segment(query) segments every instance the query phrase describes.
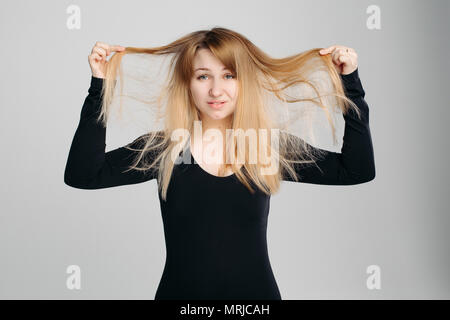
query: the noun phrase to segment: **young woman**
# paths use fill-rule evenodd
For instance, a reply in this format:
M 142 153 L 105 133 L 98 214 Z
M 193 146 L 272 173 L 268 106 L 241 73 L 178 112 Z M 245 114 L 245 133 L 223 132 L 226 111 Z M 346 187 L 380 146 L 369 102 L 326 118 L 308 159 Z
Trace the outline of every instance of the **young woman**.
M 372 181 L 375 176 L 374 156 L 369 125 L 369 112 L 357 67 L 357 54 L 353 49 L 338 45 L 322 49 L 313 49 L 303 53 L 280 59 L 271 58 L 241 34 L 224 28 L 215 28 L 191 33 L 165 46 L 153 48 L 140 48 L 115 46 L 97 42 L 89 56 L 89 61 L 92 72 L 90 87 L 81 112 L 80 121 L 72 142 L 66 166 L 64 180 L 67 185 L 82 189 L 97 189 L 138 183 L 157 179 L 166 244 L 166 264 L 154 299 L 282 299 L 272 272 L 267 251 L 266 234 L 270 195 L 278 191 L 281 181 L 295 181 L 307 183 L 334 185 L 351 185 Z M 154 55 L 173 55 L 167 87 L 161 93 L 166 102 L 156 107 L 164 114 L 164 130 L 149 132 L 125 146 L 105 153 L 106 123 L 123 54 L 135 53 Z M 327 95 L 307 77 L 317 69 L 325 70 L 333 86 L 332 95 L 338 98 L 337 105 L 342 112 L 345 122 L 342 152 L 337 153 L 313 147 L 297 136 L 288 132 L 289 122 L 272 117 L 277 111 L 265 98 L 270 93 L 286 106 L 301 101 L 313 102 L 325 112 L 334 131 L 330 115 L 331 106 L 323 103 L 322 97 Z M 318 96 L 290 99 L 286 89 L 300 83 L 310 86 Z M 234 141 L 233 130 L 254 130 L 256 143 L 247 145 L 245 139 Z M 220 142 L 214 150 L 215 161 L 201 161 L 212 154 L 209 147 L 214 144 L 206 133 L 211 129 Z M 276 159 L 276 170 L 267 170 L 274 162 L 261 160 L 262 152 Z M 201 125 L 200 135 L 194 133 L 200 121 Z M 223 143 L 229 136 L 232 143 Z M 110 60 L 105 59 L 114 52 Z M 256 162 L 252 156 L 256 151 Z

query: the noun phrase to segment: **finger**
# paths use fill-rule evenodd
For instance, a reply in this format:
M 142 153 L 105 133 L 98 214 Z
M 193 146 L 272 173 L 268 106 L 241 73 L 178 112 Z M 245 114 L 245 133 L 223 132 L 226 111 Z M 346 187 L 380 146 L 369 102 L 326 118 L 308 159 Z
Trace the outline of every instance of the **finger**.
M 339 58 L 342 54 L 342 52 L 338 49 L 337 49 L 333 51 L 331 55 L 333 63 L 334 63 L 338 65 L 340 64 L 339 59 Z
M 350 56 L 350 52 L 345 51 L 348 49 L 345 47 L 340 47 L 342 48 L 337 48 L 332 54 L 332 60 L 339 65 L 341 62 L 340 57 L 345 56 Z
M 96 48 L 101 48 L 105 50 L 105 52 L 109 49 L 109 45 L 103 42 L 96 42 L 95 46 L 93 47 Z
M 348 56 L 342 55 L 337 59 L 340 61 L 341 65 L 342 63 L 347 64 L 351 62 L 351 58 Z
M 352 48 L 346 47 L 342 47 L 342 52 L 343 54 L 352 55 L 356 55 L 356 51 Z
M 345 57 L 345 61 L 347 63 L 356 64 L 357 59 L 357 55 L 356 52 L 348 50 L 350 51 L 346 52 L 347 48 L 339 50 L 339 54 L 337 56 L 338 61 L 344 61 L 341 57 Z
M 106 53 L 106 57 L 107 56 L 112 52 L 120 51 L 124 51 L 126 48 L 122 46 L 118 45 L 111 45 L 111 46 L 107 44 L 100 42 L 99 42 L 97 46 L 104 49 Z
M 98 62 L 102 60 L 102 57 L 97 53 L 95 52 L 91 54 L 91 58 L 95 61 Z
M 109 47 L 109 51 L 112 52 L 120 51 L 124 51 L 126 48 L 122 46 L 118 45 L 113 45 Z
M 329 47 L 325 48 L 324 48 L 319 51 L 321 54 L 327 54 L 331 53 L 334 48 L 334 46 Z
M 356 59 L 357 59 L 357 55 L 356 52 L 349 52 L 348 55 L 353 58 Z
M 329 47 L 328 47 L 320 50 L 319 53 L 323 54 L 327 54 L 332 52 L 337 46 L 338 45 L 334 45 Z
M 94 50 L 94 52 L 96 52 L 101 56 L 106 59 L 106 50 L 100 47 L 95 47 Z
M 339 47 L 341 48 L 336 48 L 335 53 L 336 51 L 336 53 L 341 55 L 346 54 L 348 53 L 346 48 L 344 47 L 345 48 Z
M 349 50 L 349 52 L 353 50 L 354 51 L 352 48 L 350 48 L 340 45 L 334 45 L 327 48 L 321 49 L 318 53 L 325 54 L 331 53 L 338 49 L 344 49 L 344 51 Z
M 96 53 L 94 53 L 96 58 L 97 63 L 98 62 L 103 62 L 101 61 L 105 59 L 100 55 Z

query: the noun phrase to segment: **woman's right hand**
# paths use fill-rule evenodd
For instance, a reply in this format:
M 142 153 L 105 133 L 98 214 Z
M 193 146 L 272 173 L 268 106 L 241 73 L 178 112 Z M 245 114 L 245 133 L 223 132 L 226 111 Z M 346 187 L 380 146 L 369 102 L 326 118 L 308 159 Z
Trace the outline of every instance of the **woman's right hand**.
M 101 42 L 96 42 L 88 58 L 89 63 L 93 76 L 99 78 L 105 78 L 106 71 L 106 67 L 108 62 L 106 59 L 108 55 L 109 55 L 113 52 L 120 52 L 125 50 L 126 48 L 119 45 L 109 45 L 105 43 Z

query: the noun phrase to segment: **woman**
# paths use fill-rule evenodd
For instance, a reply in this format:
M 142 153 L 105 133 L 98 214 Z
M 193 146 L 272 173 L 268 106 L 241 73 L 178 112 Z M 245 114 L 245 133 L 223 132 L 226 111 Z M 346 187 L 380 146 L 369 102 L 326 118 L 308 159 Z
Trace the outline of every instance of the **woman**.
M 165 46 L 154 48 L 141 48 L 113 46 L 97 41 L 89 57 L 92 74 L 90 88 L 82 109 L 79 125 L 74 135 L 66 166 L 64 180 L 67 185 L 83 189 L 97 189 L 138 183 L 157 179 L 166 243 L 166 264 L 154 299 L 282 299 L 272 272 L 267 250 L 266 235 L 270 196 L 279 190 L 281 180 L 330 185 L 352 185 L 371 181 L 375 176 L 374 156 L 369 126 L 369 111 L 357 70 L 357 54 L 353 49 L 342 46 L 332 46 L 323 50 L 315 49 L 282 59 L 271 58 L 242 35 L 225 28 L 215 28 L 191 33 Z M 164 130 L 149 132 L 125 146 L 105 153 L 106 122 L 122 58 L 125 53 L 136 53 L 152 55 L 173 55 L 169 80 L 158 101 L 165 99 L 166 104 L 157 104 L 158 111 L 164 114 Z M 337 105 L 343 113 L 345 124 L 342 153 L 337 153 L 313 147 L 288 130 L 292 119 L 284 120 L 273 116 L 280 110 L 266 100 L 271 93 L 286 106 L 301 101 L 312 101 L 325 112 L 334 132 L 330 114 L 331 107 L 323 103 L 322 97 L 327 96 L 307 77 L 320 68 L 325 71 L 333 85 L 332 95 L 338 98 Z M 317 96 L 290 99 L 287 89 L 299 83 L 312 87 Z M 219 137 L 231 138 L 232 143 L 218 143 L 214 151 L 216 161 L 200 161 L 212 154 L 209 147 L 214 144 L 204 132 L 211 130 Z M 234 129 L 253 130 L 260 133 L 247 148 L 245 138 L 235 142 L 232 134 Z M 255 150 L 258 156 L 264 153 L 276 159 L 277 170 L 266 170 L 275 163 L 259 156 L 256 161 L 250 161 Z M 195 134 L 196 124 L 201 123 L 200 135 Z M 108 62 L 105 58 L 116 51 Z

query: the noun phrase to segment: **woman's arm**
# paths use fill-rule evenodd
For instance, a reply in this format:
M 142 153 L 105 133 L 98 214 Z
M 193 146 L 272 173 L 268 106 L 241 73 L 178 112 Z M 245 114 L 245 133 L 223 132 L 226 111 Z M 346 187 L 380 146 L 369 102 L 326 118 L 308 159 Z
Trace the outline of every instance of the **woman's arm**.
M 91 80 L 90 87 L 82 108 L 79 124 L 74 136 L 66 164 L 64 176 L 64 182 L 71 187 L 82 189 L 98 189 L 140 183 L 156 178 L 156 170 L 151 170 L 146 172 L 131 170 L 127 172 L 123 172 L 133 163 L 135 155 L 139 152 L 129 150 L 123 147 L 105 153 L 106 128 L 100 123 L 96 121 L 101 109 L 101 91 L 104 79 L 91 76 Z M 126 146 L 137 148 L 139 138 Z
M 300 182 L 316 184 L 333 185 L 352 185 L 372 181 L 375 177 L 375 169 L 374 154 L 369 124 L 369 110 L 368 105 L 364 99 L 365 93 L 361 83 L 357 69 L 351 73 L 346 75 L 340 75 L 343 81 L 344 87 L 347 97 L 351 99 L 358 107 L 361 113 L 361 121 L 355 112 L 351 108 L 348 114 L 344 115 L 345 124 L 345 128 L 341 153 L 337 153 L 312 147 L 311 148 L 325 152 L 325 156 L 315 162 L 320 170 L 313 164 L 299 165 L 301 164 L 294 164 L 295 170 Z M 296 181 L 284 173 L 283 180 L 290 181 Z

